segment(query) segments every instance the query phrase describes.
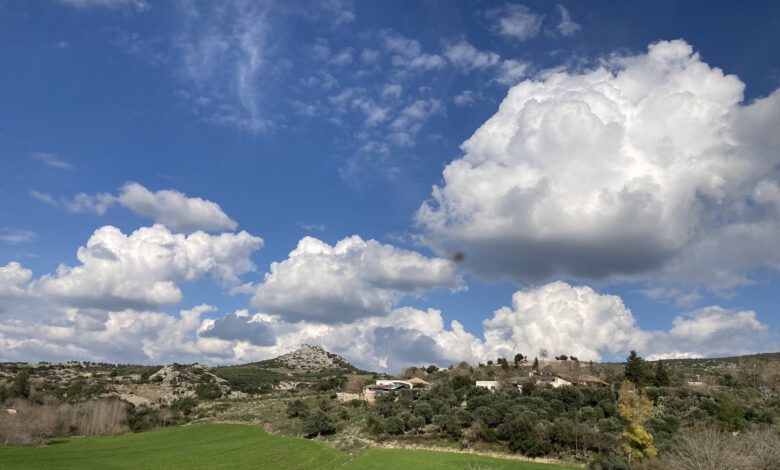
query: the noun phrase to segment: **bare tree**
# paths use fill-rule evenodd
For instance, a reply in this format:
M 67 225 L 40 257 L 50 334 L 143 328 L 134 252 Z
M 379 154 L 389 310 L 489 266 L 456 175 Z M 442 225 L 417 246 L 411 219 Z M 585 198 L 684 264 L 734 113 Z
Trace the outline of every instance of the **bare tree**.
M 730 435 L 719 431 L 714 428 L 707 427 L 681 432 L 675 446 L 667 452 L 663 460 L 666 468 L 674 470 L 754 470 L 752 459 L 748 455 L 744 455 L 742 447 L 738 441 Z

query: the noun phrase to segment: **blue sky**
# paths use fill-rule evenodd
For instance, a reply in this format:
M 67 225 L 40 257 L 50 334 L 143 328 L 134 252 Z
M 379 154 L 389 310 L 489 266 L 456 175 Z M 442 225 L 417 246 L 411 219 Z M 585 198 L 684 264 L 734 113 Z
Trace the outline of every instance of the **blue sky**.
M 32 2 L 0 1 L 1 106 L 0 111 L 0 265 L 0 360 L 89 359 L 148 362 L 172 361 L 239 362 L 272 356 L 305 342 L 321 343 L 365 367 L 394 369 L 410 363 L 480 360 L 517 351 L 537 355 L 540 349 L 598 359 L 621 358 L 629 348 L 651 357 L 729 354 L 777 349 L 780 218 L 780 144 L 773 135 L 780 118 L 780 32 L 777 2 L 753 2 L 748 9 L 735 2 L 292 2 L 153 2 L 141 0 L 67 0 Z

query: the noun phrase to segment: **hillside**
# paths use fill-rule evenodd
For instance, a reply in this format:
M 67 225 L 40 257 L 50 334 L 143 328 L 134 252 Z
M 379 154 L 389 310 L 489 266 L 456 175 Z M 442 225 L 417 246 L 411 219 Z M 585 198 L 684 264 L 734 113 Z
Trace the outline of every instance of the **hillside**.
M 275 389 L 285 390 L 300 387 L 310 387 L 325 379 L 341 377 L 350 374 L 370 374 L 352 365 L 341 356 L 327 351 L 322 347 L 303 344 L 300 348 L 278 357 L 266 360 L 239 365 L 215 367 L 212 372 L 228 381 L 232 388 L 248 393 L 265 392 Z

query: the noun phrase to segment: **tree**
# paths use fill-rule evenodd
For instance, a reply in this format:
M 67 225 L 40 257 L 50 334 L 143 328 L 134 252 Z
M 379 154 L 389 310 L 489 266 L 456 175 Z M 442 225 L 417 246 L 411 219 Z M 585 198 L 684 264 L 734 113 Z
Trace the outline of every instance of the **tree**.
M 538 358 L 535 357 L 534 360 L 532 367 L 533 370 L 539 370 L 539 363 Z
M 625 368 L 624 375 L 625 379 L 630 381 L 638 387 L 643 387 L 649 384 L 649 374 L 650 376 L 646 362 L 633 350 L 629 354 Z
M 428 374 L 432 374 L 438 371 L 439 370 L 438 366 L 431 364 L 425 369 Z
M 745 415 L 745 410 L 735 399 L 731 394 L 726 394 L 721 398 L 719 406 L 714 418 L 714 419 L 724 430 L 732 432 L 738 431 L 741 429 Z
M 11 395 L 17 397 L 28 398 L 30 394 L 30 387 L 29 382 L 30 374 L 27 369 L 23 369 L 18 372 L 16 377 L 11 385 Z
M 520 363 L 522 363 L 523 362 L 525 358 L 524 358 L 523 354 L 517 353 L 514 358 L 514 363 L 516 368 Z
M 403 434 L 405 426 L 403 420 L 397 416 L 391 416 L 385 420 L 385 428 L 387 433 L 392 435 L 396 435 Z
M 662 361 L 659 360 L 656 365 L 655 374 L 655 385 L 661 387 L 665 387 L 670 385 L 670 379 L 667 370 Z
M 416 402 L 413 410 L 415 415 L 421 417 L 424 421 L 424 423 L 430 423 L 434 415 L 434 411 L 429 403 L 422 401 Z
M 410 429 L 414 430 L 415 434 L 418 434 L 421 428 L 425 426 L 426 422 L 424 418 L 421 416 L 416 415 L 412 415 L 409 419 L 408 425 Z
M 306 418 L 303 423 L 303 432 L 308 437 L 313 437 L 320 435 L 332 434 L 337 430 L 331 418 L 326 412 L 319 410 Z
M 493 361 L 492 360 L 488 360 L 487 363 L 488 366 L 492 366 L 493 365 Z
M 657 450 L 653 444 L 653 436 L 643 428 L 643 424 L 651 417 L 652 409 L 652 403 L 646 395 L 641 395 L 629 381 L 624 381 L 621 386 L 619 401 L 619 413 L 626 427 L 621 435 L 624 451 L 627 455 L 630 463 L 634 460 L 640 460 L 647 457 L 653 457 L 657 455 Z

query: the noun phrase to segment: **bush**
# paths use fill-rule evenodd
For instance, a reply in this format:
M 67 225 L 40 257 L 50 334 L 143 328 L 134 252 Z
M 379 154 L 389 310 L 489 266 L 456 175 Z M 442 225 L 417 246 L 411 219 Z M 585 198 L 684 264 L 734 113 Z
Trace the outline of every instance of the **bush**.
M 296 399 L 288 403 L 287 408 L 287 416 L 290 418 L 296 418 L 294 417 L 303 418 L 309 416 L 310 412 L 308 405 L 304 401 L 300 399 Z
M 315 437 L 318 435 L 326 435 L 335 433 L 336 427 L 331 417 L 325 411 L 318 410 L 306 418 L 303 423 L 303 432 L 308 437 Z
M 136 407 L 130 404 L 128 407 L 126 423 L 132 432 L 140 432 L 152 429 L 157 427 L 161 424 L 160 411 L 158 408 L 146 407 Z
M 205 400 L 212 400 L 220 398 L 222 395 L 222 391 L 220 387 L 216 384 L 212 382 L 207 383 L 202 383 L 198 385 L 195 390 L 195 393 L 198 398 Z
M 403 420 L 396 416 L 392 416 L 385 420 L 385 428 L 387 433 L 392 435 L 396 435 L 403 434 L 405 426 Z
M 181 413 L 185 416 L 189 416 L 198 404 L 197 400 L 191 397 L 186 397 L 173 401 L 170 405 L 170 409 L 175 412 Z
M 413 411 L 415 415 L 416 415 L 424 419 L 425 424 L 430 424 L 433 418 L 434 414 L 433 409 L 429 403 L 423 401 L 419 401 L 415 403 Z

